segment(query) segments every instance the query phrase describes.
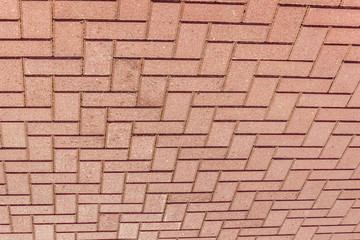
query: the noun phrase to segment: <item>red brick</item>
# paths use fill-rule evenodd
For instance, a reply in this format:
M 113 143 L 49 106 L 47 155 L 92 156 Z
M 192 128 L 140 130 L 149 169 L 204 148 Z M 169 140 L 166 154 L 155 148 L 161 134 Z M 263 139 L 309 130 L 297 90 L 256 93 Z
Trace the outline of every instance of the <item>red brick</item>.
M 191 182 L 195 180 L 195 178 L 199 162 L 197 161 L 178 161 L 176 165 L 176 168 L 174 174 L 173 181 L 176 182 Z
M 181 148 L 180 151 L 178 158 L 181 159 L 188 159 L 205 158 L 212 159 L 223 158 L 225 157 L 226 149 L 227 148 L 202 148 L 196 147 L 198 148 Z
M 201 71 L 202 74 L 208 75 L 212 74 L 213 75 L 225 75 L 230 58 L 231 53 L 233 46 L 233 44 L 229 43 L 207 43 L 205 50 Z
M 96 2 L 78 1 L 74 2 L 62 1 L 56 1 L 54 4 L 54 18 L 65 19 L 114 19 L 116 15 L 116 2 Z
M 311 28 L 303 27 L 300 32 L 290 56 L 291 61 L 292 60 L 315 60 L 319 52 L 328 30 L 327 28 Z
M 24 62 L 24 73 L 28 75 L 60 75 L 77 74 L 81 74 L 81 60 L 75 59 L 45 59 L 47 60 L 39 59 L 25 59 Z
M 171 57 L 172 55 L 173 49 L 173 45 L 175 45 L 171 42 L 164 42 L 142 41 L 117 41 L 116 43 L 115 54 L 116 57 L 159 57 L 164 58 Z
M 30 160 L 51 160 L 52 158 L 52 146 L 51 137 L 28 137 L 29 159 Z
M 77 121 L 79 120 L 80 112 L 80 95 L 76 93 L 55 93 L 54 97 L 55 99 L 54 104 L 55 106 L 54 110 L 54 114 L 55 120 L 71 121 Z
M 235 59 L 274 59 L 278 60 L 282 59 L 285 60 L 288 58 L 292 46 L 291 45 L 269 44 L 238 44 L 235 51 L 234 56 Z
M 357 64 L 347 63 L 342 65 L 330 89 L 330 92 L 352 93 L 353 93 L 359 81 L 357 78 L 360 72 L 359 71 L 359 65 Z
M 64 136 L 62 137 L 58 136 L 54 138 L 54 147 L 59 148 L 86 148 L 90 147 L 95 148 L 102 148 L 104 145 L 104 139 L 103 137 L 95 136 Z
M 154 213 L 158 212 L 162 213 L 164 211 L 166 202 L 167 195 L 165 194 L 147 194 L 145 199 L 144 208 L 144 212 L 149 212 Z
M 50 122 L 41 122 L 43 123 L 37 122 L 30 122 L 27 129 L 29 135 L 60 135 L 58 134 L 65 135 L 74 135 L 78 133 L 78 124 L 76 123 L 70 123 Z
M 286 129 L 286 133 L 307 133 L 315 117 L 317 110 L 317 109 L 297 108 L 295 108 L 294 112 Z
M 184 11 L 182 16 L 182 20 L 187 21 L 204 21 L 225 22 L 240 22 L 243 12 L 244 5 L 209 4 L 198 4 L 186 3 L 184 9 Z
M 180 28 L 179 36 L 177 42 L 176 52 L 175 56 L 181 58 L 200 58 L 202 52 L 203 46 L 207 32 L 208 26 L 207 24 L 193 24 L 181 23 Z
M 346 60 L 355 61 L 359 61 L 360 59 L 359 55 L 360 51 L 360 47 L 356 46 L 351 46 L 350 50 L 347 55 L 346 58 Z
M 35 77 L 37 78 L 31 77 L 26 77 L 25 80 L 25 93 L 26 105 L 29 106 L 51 106 L 52 100 L 52 82 L 50 78 L 40 77 Z
M 157 147 L 188 147 L 205 146 L 206 138 L 205 134 L 200 136 L 198 135 L 177 135 L 167 136 L 163 135 L 158 137 L 157 142 Z
M 307 171 L 290 171 L 282 187 L 282 190 L 300 190 L 302 187 L 307 177 L 309 172 Z
M 315 122 L 312 126 L 305 140 L 303 145 L 306 146 L 324 146 L 328 139 L 331 133 L 335 126 L 335 123 Z
M 54 197 L 53 196 L 53 186 L 49 184 L 50 185 L 32 185 L 31 187 L 32 199 L 32 203 L 35 204 L 53 204 Z
M 1 59 L 0 62 L 0 91 L 23 91 L 22 69 L 22 64 L 20 59 Z
M 184 220 L 183 219 L 182 229 L 201 229 L 201 227 L 205 218 L 205 213 L 186 213 Z
M 162 106 L 163 104 L 165 92 L 166 88 L 167 80 L 166 78 L 151 78 L 143 77 L 141 80 L 140 93 L 139 91 L 138 105 L 141 106 Z
M 233 138 L 227 157 L 232 158 L 248 158 L 252 149 L 255 139 L 255 136 L 235 135 Z
M 150 60 L 150 59 L 144 61 L 143 72 L 143 74 L 160 75 L 193 75 L 197 74 L 198 68 L 198 61 L 192 60 L 191 61 L 187 60 Z
M 216 172 L 199 172 L 197 175 L 194 185 L 193 191 L 196 192 L 212 192 L 214 191 L 218 176 L 218 173 Z
M 347 46 L 331 46 L 325 45 L 327 46 L 323 46 L 322 50 L 321 50 L 316 62 L 315 61 L 314 67 L 311 73 L 311 76 L 316 77 L 335 77 L 336 73 L 337 73 L 343 59 L 348 48 Z
M 357 167 L 358 163 L 358 157 L 357 157 L 360 151 L 359 149 L 355 148 L 349 148 L 347 149 L 346 149 L 339 162 L 336 168 L 342 169 L 350 169 L 348 168 L 354 169 Z
M 123 198 L 123 202 L 126 203 L 143 203 L 143 202 L 145 195 L 146 185 L 144 184 L 126 184 L 125 189 L 125 193 Z
M 51 56 L 51 41 L 38 41 L 34 40 L 18 41 L 6 41 L 2 41 L 2 43 L 0 48 L 0 52 L 1 56 L 22 56 L 20 57 L 27 56 Z
M 328 92 L 329 89 L 332 83 L 332 80 L 322 79 L 314 79 L 294 78 L 282 78 L 277 88 L 277 91 L 294 92 L 319 92 L 323 93 Z
M 97 222 L 98 212 L 98 205 L 94 204 L 90 204 L 88 205 L 79 205 L 78 208 L 78 221 L 76 222 L 83 223 Z
M 109 77 L 87 77 L 82 76 L 72 77 L 63 77 L 57 76 L 59 77 L 55 77 L 54 84 L 54 90 L 57 91 L 108 91 L 109 89 L 110 84 Z
M 167 95 L 162 118 L 164 120 L 185 120 L 187 116 L 189 110 L 191 98 L 191 94 L 189 93 L 169 93 Z
M 7 184 L 8 190 L 8 194 L 29 194 L 29 182 L 28 175 L 26 174 L 6 174 Z
M 196 106 L 214 106 L 218 105 L 227 106 L 232 106 L 236 105 L 238 106 L 243 105 L 244 100 L 245 98 L 245 94 L 243 93 L 197 93 L 194 98 L 193 104 L 191 105 Z
M 119 235 L 117 236 L 121 239 L 123 238 L 130 239 L 136 239 L 138 234 L 139 224 L 137 223 L 120 223 Z
M 277 78 L 255 78 L 253 81 L 252 85 L 247 97 L 245 105 L 250 106 L 268 106 L 272 97 L 273 93 L 275 90 L 278 80 Z
M 101 162 L 80 162 L 79 165 L 79 182 L 82 183 L 96 183 L 100 182 L 101 172 Z
M 272 160 L 264 178 L 266 180 L 284 180 L 289 171 L 292 164 L 292 161 L 290 160 Z
M 18 19 L 19 17 L 19 4 L 18 0 L 9 0 L 7 1 L 2 1 L 0 4 L 0 18 L 3 19 Z
M 54 22 L 54 56 L 81 56 L 83 47 L 83 26 L 81 22 Z
M 272 191 L 279 190 L 281 186 L 281 182 L 262 182 L 244 181 L 240 183 L 238 187 L 238 191 L 265 191 L 263 190 Z
M 274 148 L 254 148 L 249 158 L 248 163 L 246 167 L 247 170 L 266 170 L 269 165 L 272 158 L 272 156 L 274 152 Z
M 273 18 L 277 5 L 278 2 L 275 0 L 268 1 L 264 0 L 250 0 L 247 7 L 245 16 L 243 21 L 245 22 L 260 23 L 271 23 L 273 19 Z
M 285 128 L 286 124 L 285 122 L 267 122 L 269 121 L 263 122 L 254 122 L 249 121 L 245 122 L 239 122 L 237 128 L 235 132 L 238 133 L 268 133 L 266 134 L 275 133 L 283 133 Z
M 302 94 L 299 99 L 297 106 L 316 107 L 345 107 L 350 97 L 351 96 L 345 95 L 341 95 L 321 94 Z
M 136 95 L 133 93 L 83 93 L 82 96 L 82 106 L 98 106 L 96 107 L 112 106 L 116 107 L 121 106 L 135 106 L 136 99 Z
M 309 1 L 305 0 L 282 0 L 279 2 L 285 4 L 289 4 L 310 5 L 314 5 L 331 6 L 338 6 L 340 2 L 339 0 L 313 0 Z
M 265 175 L 265 171 L 258 171 L 247 170 L 243 171 L 239 171 L 223 172 L 222 171 L 219 181 L 240 181 L 244 180 L 249 181 L 247 180 L 253 181 L 257 181 L 263 179 L 264 175 Z
M 55 225 L 35 225 L 34 227 L 35 231 L 35 235 L 37 240 L 54 240 L 55 232 Z
M 245 41 L 264 42 L 266 39 L 267 34 L 269 26 L 244 25 L 231 25 L 217 24 L 213 24 L 211 30 L 209 37 L 209 40 L 222 41 Z
M 294 42 L 297 36 L 299 28 L 304 16 L 306 8 L 304 7 L 288 7 L 283 6 L 279 7 L 275 16 L 274 21 L 268 40 L 272 42 Z
M 235 124 L 236 123 L 232 123 L 214 122 L 212 126 L 206 146 L 228 146 L 230 142 L 234 130 Z
M 214 113 L 214 109 L 212 108 L 191 108 L 187 122 L 185 133 L 207 133 L 209 132 L 212 119 Z
M 5 147 L 26 147 L 26 143 L 25 136 L 26 132 L 25 131 L 25 127 L 24 123 L 3 123 L 1 124 L 2 142 L 2 146 Z
M 107 109 L 105 109 L 104 109 L 83 108 L 82 110 L 81 108 L 81 123 L 80 134 L 82 134 L 87 135 L 85 134 L 94 135 L 104 135 L 105 133 L 106 110 Z
M 139 0 L 135 1 L 129 0 L 123 0 L 120 5 L 119 12 L 119 16 L 118 18 L 122 20 L 147 20 L 148 14 L 148 10 L 150 3 L 146 0 Z
M 265 113 L 265 109 L 259 108 L 218 108 L 215 116 L 215 120 L 240 120 L 238 119 L 245 120 L 263 120 L 264 118 Z
M 130 138 L 132 125 L 131 123 L 109 123 L 107 129 L 108 133 L 107 131 L 106 147 L 128 147 L 130 142 Z
M 252 78 L 255 71 L 255 68 L 257 64 L 255 61 L 231 61 L 230 66 L 228 74 L 224 88 L 225 91 L 248 91 L 249 89 Z
M 138 89 L 138 85 L 140 74 L 140 70 L 141 66 L 139 60 L 116 60 L 118 61 L 114 61 L 114 66 L 112 84 L 112 90 L 119 91 L 134 91 Z
M 314 8 L 310 8 L 306 18 L 305 19 L 304 24 L 318 25 L 322 25 L 329 26 L 329 25 L 336 26 L 356 26 L 360 24 L 360 21 L 358 20 L 360 16 L 360 12 L 358 10 L 350 9 L 330 9 Z
M 280 234 L 296 234 L 303 220 L 304 219 L 292 219 L 286 218 L 284 222 L 279 231 Z
M 289 119 L 298 96 L 297 94 L 286 94 L 276 93 L 270 106 L 267 114 L 266 119 L 277 120 L 285 120 Z
M 141 22 L 87 22 L 86 27 L 86 38 L 93 39 L 124 39 L 128 40 L 133 39 L 145 39 L 145 32 L 146 24 Z
M 322 152 L 320 156 L 324 158 L 337 158 L 341 157 L 346 148 L 350 142 L 351 138 L 351 136 L 330 136 L 330 137 Z
M 333 43 L 338 44 L 336 43 L 347 44 L 358 44 L 360 41 L 360 32 L 358 29 L 354 28 L 332 28 L 329 33 L 326 39 L 326 43 Z M 354 48 L 353 46 L 352 49 Z
M 195 78 L 191 78 L 171 77 L 169 81 L 168 87 L 168 91 L 190 91 L 188 92 L 197 91 L 220 91 L 222 86 L 223 79 L 221 78 L 207 77 Z
M 171 148 L 157 148 L 153 159 L 152 170 L 173 170 L 175 166 L 178 150 L 179 149 Z
M 358 114 L 360 117 L 360 112 L 355 109 L 347 109 L 333 108 L 331 109 L 320 109 L 319 113 L 317 116 L 316 120 L 325 120 L 329 121 L 344 120 L 348 120 L 353 121 L 357 119 L 358 119 Z
M 12 107 L 23 107 L 24 105 L 24 94 L 20 93 L 0 93 L 0 106 L 3 107 L 11 106 Z
M 284 148 L 279 147 L 275 155 L 275 157 L 284 158 L 314 158 L 318 157 L 321 151 L 321 148 L 302 147 L 302 151 L 298 151 L 300 147 L 293 147 L 289 148 L 283 147 Z
M 299 194 L 298 199 L 317 199 L 317 198 L 325 184 L 325 181 L 307 181 L 303 187 Z
M 150 120 L 151 121 L 160 120 L 161 109 L 159 108 L 110 108 L 109 110 L 109 114 L 108 121 L 129 121 L 133 120 L 142 121 Z
M 21 5 L 21 9 L 22 13 L 21 17 L 22 23 L 22 29 L 23 37 L 28 38 L 51 38 L 52 27 L 51 2 L 35 1 L 33 2 L 23 2 Z
M 266 75 L 285 76 L 308 76 L 309 74 L 313 64 L 309 62 L 300 62 L 280 61 L 261 61 L 259 67 L 257 71 L 257 74 L 262 75 Z
M 20 22 L 16 21 L 6 22 L 5 21 L 0 23 L 0 38 L 13 39 L 20 38 Z M 15 2 L 17 1 L 13 1 L 11 2 Z M 19 7 L 17 6 L 16 6 L 17 8 Z M 0 13 L 3 14 L 3 13 L 4 12 Z
M 76 172 L 77 168 L 77 158 L 78 158 L 77 154 L 77 150 L 68 150 L 56 149 L 54 152 L 54 164 L 55 172 Z
M 113 51 L 113 43 L 111 42 L 100 42 L 96 41 L 96 42 L 87 41 L 86 43 L 85 41 L 84 66 L 84 72 L 85 74 L 94 75 L 106 75 L 110 74 L 111 62 Z
M 178 25 L 178 21 L 180 13 L 180 3 L 169 3 L 153 2 L 152 5 L 152 9 L 150 17 L 150 22 L 148 32 L 148 39 L 175 39 L 176 29 Z
M 151 136 L 133 136 L 131 140 L 131 144 L 130 151 L 129 159 L 152 159 L 153 153 L 153 149 L 155 142 L 155 137 Z
M 122 193 L 123 191 L 124 174 L 122 173 L 103 173 L 102 182 L 102 193 Z
M 32 232 L 32 220 L 31 216 L 13 216 L 11 217 L 13 229 L 14 232 Z
M 238 183 L 230 183 L 218 182 L 213 195 L 213 201 L 232 201 L 234 195 L 236 191 Z
M 247 218 L 253 219 L 256 218 L 265 218 L 267 215 L 271 207 L 272 203 L 271 201 L 254 201 L 251 208 L 249 211 Z

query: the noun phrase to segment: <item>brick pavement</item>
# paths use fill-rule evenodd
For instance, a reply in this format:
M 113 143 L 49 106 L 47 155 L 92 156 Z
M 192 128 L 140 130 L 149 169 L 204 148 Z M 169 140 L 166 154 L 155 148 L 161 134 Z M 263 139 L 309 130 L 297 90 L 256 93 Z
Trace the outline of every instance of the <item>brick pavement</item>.
M 360 2 L 355 0 L 108 0 L 54 0 L 50 1 L 16 0 L 0 0 L 0 240 L 84 240 L 88 239 L 155 240 L 341 240 L 360 239 Z

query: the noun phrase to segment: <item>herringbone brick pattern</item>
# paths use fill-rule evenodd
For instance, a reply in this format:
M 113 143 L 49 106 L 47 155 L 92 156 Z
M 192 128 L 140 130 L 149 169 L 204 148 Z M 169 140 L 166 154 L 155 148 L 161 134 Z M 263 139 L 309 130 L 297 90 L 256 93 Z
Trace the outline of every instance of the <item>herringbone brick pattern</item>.
M 38 1 L 0 0 L 0 7 L 0 236 L 0 240 L 83 240 L 87 239 L 192 240 L 339 240 L 360 239 L 360 2 L 355 0 L 145 0 L 83 1 L 67 0 Z

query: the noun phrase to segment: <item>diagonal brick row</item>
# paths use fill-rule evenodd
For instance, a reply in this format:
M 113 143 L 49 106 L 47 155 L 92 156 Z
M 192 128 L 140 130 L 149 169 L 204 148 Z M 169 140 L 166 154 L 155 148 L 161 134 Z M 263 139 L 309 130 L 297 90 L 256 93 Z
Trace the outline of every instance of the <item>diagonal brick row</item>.
M 137 0 L 74 1 L 70 0 L 37 1 L 29 0 L 2 0 L 0 7 L 0 240 L 83 240 L 88 239 L 191 240 L 294 240 L 360 239 L 360 86 L 360 3 L 353 0 L 184 0 L 179 1 Z

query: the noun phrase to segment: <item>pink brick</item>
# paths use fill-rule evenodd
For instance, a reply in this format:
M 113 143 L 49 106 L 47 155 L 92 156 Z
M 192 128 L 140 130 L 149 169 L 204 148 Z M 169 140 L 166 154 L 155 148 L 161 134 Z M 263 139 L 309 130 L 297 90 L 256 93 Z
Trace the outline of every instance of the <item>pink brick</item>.
M 163 120 L 185 120 L 187 116 L 189 110 L 191 98 L 191 94 L 185 93 L 168 93 L 167 96 L 164 109 L 163 116 Z
M 285 60 L 288 58 L 292 46 L 291 45 L 269 44 L 238 44 L 235 51 L 234 56 L 235 59 L 273 59 L 278 60 L 282 59 Z
M 81 74 L 81 67 L 82 69 L 81 60 L 79 59 L 50 59 L 45 60 L 41 59 L 25 59 L 24 62 L 24 73 L 28 75 L 68 75 Z
M 29 106 L 51 106 L 52 96 L 51 91 L 52 93 L 52 83 L 51 78 L 39 77 L 26 77 L 25 80 L 25 93 L 26 105 Z
M 86 29 L 86 37 L 92 39 L 145 39 L 145 32 L 146 24 L 141 22 L 142 23 L 136 22 L 87 22 Z
M 23 91 L 22 71 L 22 67 L 21 60 L 19 59 L 1 59 L 0 62 L 0 91 Z
M 143 77 L 141 80 L 140 93 L 139 91 L 138 105 L 141 106 L 162 106 L 163 104 L 166 87 L 167 83 L 167 79 L 165 78 L 153 78 Z
M 181 23 L 180 28 L 179 36 L 177 41 L 177 45 L 176 52 L 175 56 L 181 58 L 200 58 L 202 52 L 203 46 L 207 32 L 208 26 L 207 24 L 193 24 Z
M 22 23 L 23 37 L 28 38 L 51 38 L 52 26 L 51 3 L 42 1 L 35 1 L 33 2 L 24 2 L 21 7 L 22 13 L 21 20 L 22 18 Z
M 56 121 L 57 120 L 75 120 L 75 121 L 79 120 L 80 110 L 80 98 L 79 94 L 75 93 L 56 93 L 55 96 L 55 107 L 54 112 Z
M 54 22 L 54 56 L 81 56 L 83 47 L 83 24 L 80 22 Z
M 313 64 L 309 62 L 301 62 L 279 61 L 261 61 L 257 71 L 257 74 L 261 75 L 265 75 L 286 76 L 308 76 L 311 70 Z
M 2 134 L 1 139 L 2 137 L 2 146 L 5 147 L 26 147 L 25 134 L 26 134 L 25 130 L 25 126 L 24 123 L 2 123 L 1 126 Z
M 192 60 L 194 61 L 184 60 L 152 60 L 148 59 L 150 60 L 145 60 L 143 68 L 143 73 L 145 74 L 158 75 L 196 75 L 198 71 L 198 61 Z
M 217 24 L 213 24 L 210 32 L 209 39 L 209 40 L 222 41 L 249 41 L 262 42 L 266 40 L 266 39 L 267 34 L 269 26 L 265 26 L 237 25 L 231 25 Z
M 7 1 L 2 1 L 0 4 L 0 18 L 3 19 L 18 19 L 19 17 L 19 4 L 18 0 L 9 0 Z
M 240 22 L 243 12 L 243 5 L 209 4 L 197 4 L 187 3 L 184 8 L 184 12 L 182 16 L 182 20 L 189 21 L 205 21 L 226 22 Z
M 94 135 L 105 135 L 106 109 L 82 108 L 84 109 L 81 109 L 81 120 L 80 134 L 82 134 L 87 135 L 85 134 Z
M 12 21 L 6 22 L 5 21 L 0 23 L 0 38 L 6 38 L 8 39 L 15 38 L 13 39 L 20 38 L 20 22 L 14 22 Z M 16 1 L 11 1 L 14 2 L 17 4 Z M 17 5 L 16 8 L 18 8 Z M 3 14 L 2 12 L 1 14 Z
M 276 87 L 278 82 L 278 78 L 255 78 L 253 81 L 250 91 L 248 93 L 247 98 L 245 104 L 247 106 L 268 106 L 271 100 Z
M 128 147 L 130 142 L 130 138 L 132 125 L 131 123 L 109 123 L 107 129 L 108 133 L 107 131 L 106 147 L 116 147 L 114 148 L 123 147 Z
M 206 145 L 209 146 L 228 146 L 230 143 L 231 138 L 234 130 L 235 124 L 236 123 L 230 123 L 214 122 L 210 131 L 208 140 Z
M 250 0 L 248 4 L 246 13 L 244 18 L 244 22 L 261 23 L 271 23 L 277 6 L 278 1 L 274 0 L 269 1 L 265 0 Z
M 147 0 L 135 0 L 137 1 L 129 0 L 122 0 L 119 10 L 119 19 L 124 20 L 147 20 L 148 15 L 148 11 L 150 4 Z
M 155 143 L 155 137 L 151 136 L 133 136 L 131 140 L 130 154 L 129 157 L 131 159 L 152 159 L 154 143 Z
M 187 122 L 185 133 L 207 133 L 210 129 L 210 124 L 211 124 L 214 112 L 214 109 L 210 108 L 191 108 Z
M 228 64 L 230 59 L 230 55 L 233 47 L 233 44 L 229 43 L 225 44 L 226 43 L 208 43 L 206 46 L 204 58 L 202 65 L 201 73 L 207 75 L 225 75 Z
M 341 66 L 341 67 L 330 89 L 330 92 L 352 93 L 353 93 L 359 81 L 357 78 L 360 72 L 359 71 L 359 65 L 354 63 L 346 63 Z
M 311 8 L 308 13 L 306 17 L 304 22 L 305 24 L 318 25 L 323 25 L 327 26 L 331 25 L 336 26 L 356 26 L 360 24 L 360 11 L 356 9 L 329 9 L 315 8 Z
M 316 77 L 334 77 L 338 71 L 339 68 L 343 59 L 344 59 L 346 51 L 347 51 L 348 47 L 344 46 L 333 46 L 329 45 L 331 46 L 324 46 L 320 52 L 320 55 L 319 55 L 317 60 L 314 65 L 314 67 L 311 73 L 311 76 Z
M 269 110 L 267 114 L 266 119 L 277 120 L 285 120 L 289 119 L 298 96 L 297 94 L 282 94 L 279 93 L 275 94 L 274 98 L 270 106 L 269 105 Z
M 138 89 L 138 86 L 140 74 L 140 69 L 141 65 L 139 60 L 116 60 L 118 61 L 114 61 L 114 66 L 112 84 L 112 90 L 119 91 L 134 91 Z
M 294 42 L 298 32 L 298 30 L 303 19 L 306 9 L 303 7 L 287 7 L 281 6 L 283 7 L 279 7 L 275 16 L 273 25 L 268 40 L 272 42 Z
M 163 42 L 141 41 L 117 41 L 116 44 L 115 56 L 118 57 L 154 57 L 167 58 L 172 56 L 173 48 L 174 44 L 171 42 Z
M 116 13 L 116 2 L 103 2 L 99 1 L 95 2 L 79 1 L 56 1 L 54 4 L 54 18 L 65 19 L 115 19 Z
M 111 63 L 113 48 L 113 43 L 111 42 L 86 42 L 85 45 L 85 49 L 84 72 L 85 74 L 94 75 L 106 75 L 110 74 Z
M 180 12 L 180 4 L 176 3 L 164 3 L 156 2 L 152 4 L 152 11 L 151 13 L 148 37 L 150 39 L 175 39 L 175 34 L 178 23 L 179 16 Z
M 51 56 L 51 41 L 41 41 L 33 40 L 27 41 L 29 40 L 23 41 L 9 41 L 5 40 L 7 41 L 2 41 L 2 43 L 0 47 L 0 52 L 1 56 L 30 56 L 28 57 L 35 56 Z
M 325 28 L 311 28 L 303 27 L 300 32 L 290 56 L 291 61 L 292 60 L 315 60 L 320 49 L 322 45 L 326 34 L 328 30 Z

